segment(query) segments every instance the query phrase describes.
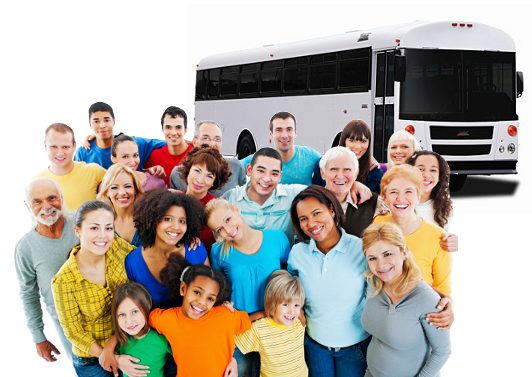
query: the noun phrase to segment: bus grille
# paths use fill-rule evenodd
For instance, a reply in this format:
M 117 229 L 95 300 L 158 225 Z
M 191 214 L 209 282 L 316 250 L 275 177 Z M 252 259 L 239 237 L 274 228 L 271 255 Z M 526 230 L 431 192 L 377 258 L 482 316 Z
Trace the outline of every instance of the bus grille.
M 493 136 L 493 126 L 465 127 L 457 127 L 435 126 L 430 126 L 430 136 L 432 140 L 491 140 Z
M 486 155 L 490 154 L 491 146 L 490 144 L 482 145 L 443 145 L 433 144 L 431 149 L 441 155 L 454 156 L 461 156 L 482 155 Z

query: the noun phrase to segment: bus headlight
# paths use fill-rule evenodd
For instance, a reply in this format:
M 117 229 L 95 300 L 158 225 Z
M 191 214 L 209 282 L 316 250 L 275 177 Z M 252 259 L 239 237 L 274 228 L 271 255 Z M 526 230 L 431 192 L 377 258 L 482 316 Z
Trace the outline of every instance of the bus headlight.
M 507 151 L 513 154 L 515 152 L 516 148 L 514 143 L 510 143 L 507 148 Z

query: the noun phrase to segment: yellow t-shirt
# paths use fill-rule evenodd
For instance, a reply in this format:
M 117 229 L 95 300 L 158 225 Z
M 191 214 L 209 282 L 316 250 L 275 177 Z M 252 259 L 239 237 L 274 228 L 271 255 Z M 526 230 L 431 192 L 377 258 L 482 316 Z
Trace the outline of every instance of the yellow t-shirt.
M 52 179 L 57 182 L 63 191 L 64 202 L 69 210 L 76 211 L 84 202 L 96 199 L 98 187 L 107 171 L 99 165 L 94 163 L 79 162 L 75 161 L 73 170 L 69 173 L 64 175 L 55 175 L 47 169 L 40 173 L 37 177 L 44 177 Z
M 261 377 L 275 377 L 279 376 L 288 377 L 308 377 L 308 369 L 305 362 L 304 353 L 304 338 L 305 330 L 298 318 L 291 326 L 279 325 L 270 318 L 266 317 L 252 323 L 251 329 L 236 337 L 235 342 L 239 349 L 245 354 L 251 352 L 259 352 L 261 360 L 261 368 L 260 373 Z
M 450 279 L 451 275 L 452 259 L 451 253 L 441 248 L 440 244 L 440 240 L 445 234 L 443 229 L 422 219 L 421 226 L 414 232 L 404 237 L 408 248 L 412 253 L 414 260 L 420 269 L 424 280 L 435 289 L 442 294 L 451 296 L 451 286 Z M 374 218 L 373 223 L 393 222 L 392 215 L 385 215 Z

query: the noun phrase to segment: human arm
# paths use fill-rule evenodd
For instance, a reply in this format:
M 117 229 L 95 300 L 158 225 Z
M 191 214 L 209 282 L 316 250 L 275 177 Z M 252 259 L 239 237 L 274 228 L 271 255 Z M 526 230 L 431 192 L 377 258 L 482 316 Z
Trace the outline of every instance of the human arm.
M 440 330 L 449 330 L 451 326 L 454 321 L 454 316 L 453 303 L 451 297 L 445 296 L 438 292 L 441 298 L 436 307 L 439 311 L 435 312 L 428 313 L 426 318 L 430 325 Z
M 369 170 L 371 171 L 375 169 L 378 169 L 380 166 L 379 162 L 378 162 L 374 156 L 371 156 L 370 164 L 369 166 Z
M 138 168 L 140 170 L 144 169 L 144 165 L 150 156 L 153 151 L 162 147 L 166 145 L 165 141 L 157 139 L 151 139 L 140 137 L 133 136 L 136 142 L 137 142 L 139 153 L 140 160 Z M 149 166 L 151 165 L 146 165 Z
M 167 177 L 163 167 L 159 165 L 155 165 L 143 170 L 149 173 L 153 176 L 163 178 Z
M 360 182 L 356 181 L 355 181 L 351 189 L 351 196 L 354 200 L 356 199 L 357 204 L 360 204 L 371 198 L 372 196 L 371 190 L 366 186 Z
M 54 344 L 47 340 L 44 341 L 36 343 L 36 346 L 37 354 L 44 359 L 49 362 L 53 362 L 57 361 L 56 357 L 54 356 L 60 354 L 59 350 L 56 348 Z
M 131 377 L 140 377 L 148 375 L 149 371 L 149 366 L 137 364 L 140 360 L 129 355 L 115 355 L 114 352 L 118 343 L 116 336 L 113 335 L 104 346 L 98 358 L 101 367 L 107 371 L 113 372 L 114 376 L 118 376 L 118 368 L 127 375 Z
M 457 252 L 458 250 L 458 236 L 454 234 L 448 234 L 450 233 L 443 235 L 440 240 L 440 244 L 441 248 L 449 252 Z
M 442 249 L 437 240 L 438 244 L 436 246 L 436 256 L 432 263 L 432 277 L 433 279 L 432 286 L 435 290 L 443 295 L 447 296 L 451 296 L 451 281 L 452 259 L 452 254 Z
M 227 366 L 224 372 L 224 377 L 238 377 L 238 367 L 236 359 L 233 357 Z
M 253 322 L 260 319 L 265 317 L 266 315 L 264 311 L 257 311 L 250 314 L 249 315 L 250 321 Z
M 323 179 L 321 175 L 321 172 L 319 164 L 320 160 L 321 159 L 318 159 L 315 164 L 313 172 L 312 181 L 312 183 L 324 187 L 326 183 Z
M 430 346 L 430 353 L 418 375 L 420 377 L 434 377 L 439 375 L 439 372 L 449 357 L 451 352 L 450 341 L 450 335 L 449 331 L 440 331 L 425 320 L 425 315 L 421 315 L 420 319 L 423 330 Z
M 93 134 L 89 134 L 85 139 L 82 145 L 83 148 L 87 150 L 89 150 L 91 149 L 90 142 L 96 138 L 97 137 Z

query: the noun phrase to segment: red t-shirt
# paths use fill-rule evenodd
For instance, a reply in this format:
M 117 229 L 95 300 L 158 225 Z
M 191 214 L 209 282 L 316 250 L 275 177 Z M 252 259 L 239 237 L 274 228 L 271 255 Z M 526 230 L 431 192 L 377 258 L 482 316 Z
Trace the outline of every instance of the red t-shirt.
M 146 168 L 158 165 L 162 166 L 164 170 L 166 175 L 165 180 L 167 187 L 170 187 L 169 181 L 171 173 L 174 167 L 178 165 L 185 159 L 188 154 L 193 148 L 193 144 L 188 144 L 187 149 L 182 154 L 174 155 L 170 154 L 169 150 L 167 145 L 164 146 L 158 149 L 153 150 L 149 157 L 144 166 Z

